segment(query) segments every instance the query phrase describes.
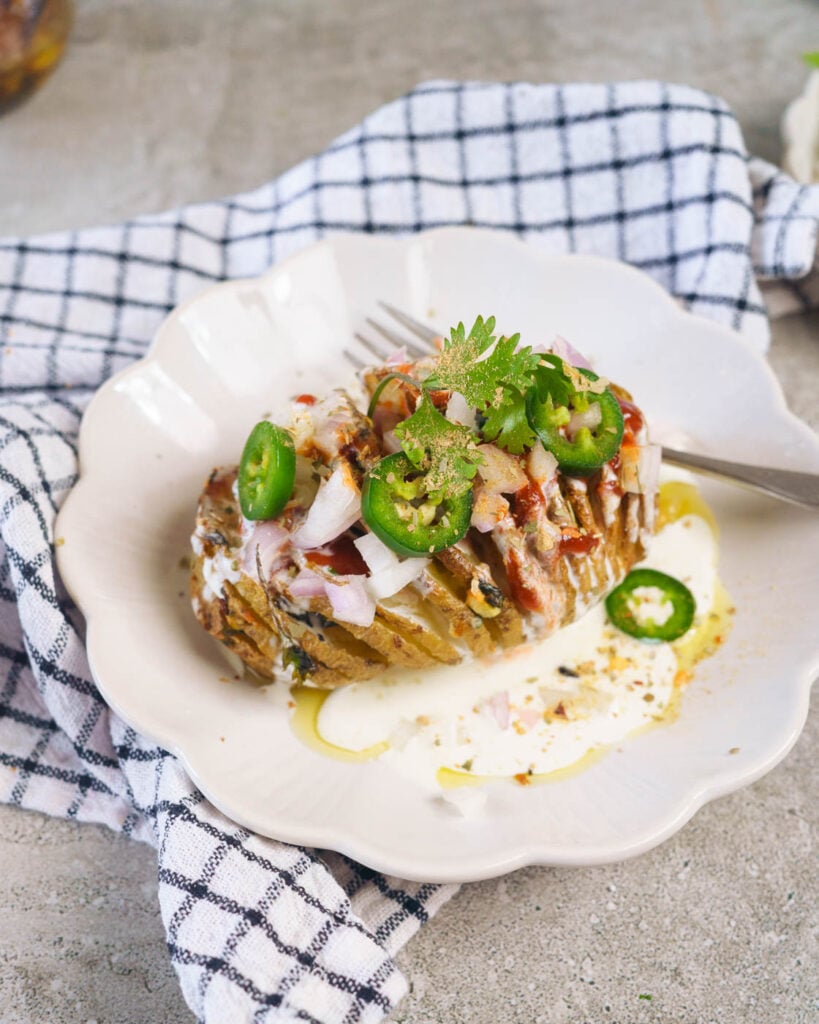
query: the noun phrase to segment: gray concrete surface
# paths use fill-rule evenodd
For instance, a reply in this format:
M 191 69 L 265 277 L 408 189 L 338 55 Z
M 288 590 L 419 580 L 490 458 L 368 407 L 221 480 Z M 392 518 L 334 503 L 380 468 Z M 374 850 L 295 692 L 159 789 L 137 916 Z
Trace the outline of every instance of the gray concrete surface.
M 660 77 L 694 84 L 722 94 L 737 110 L 751 150 L 776 160 L 780 111 L 805 77 L 797 55 L 819 45 L 819 5 L 809 0 L 622 0 L 617 5 L 589 0 L 438 0 L 336 0 L 79 0 L 76 32 L 61 70 L 31 102 L 0 121 L 0 233 L 26 233 L 105 221 L 254 186 L 320 147 L 371 109 L 426 77 L 561 80 Z M 819 1004 L 816 811 L 819 795 L 812 753 L 819 738 L 816 708 L 790 757 L 757 784 L 704 808 L 677 836 L 641 859 L 591 870 L 528 869 L 501 880 L 467 886 L 400 954 L 413 991 L 393 1018 L 401 1024 L 745 1024 L 799 1024 L 815 1020 Z M 105 831 L 0 807 L 0 1023 L 5 1024 L 191 1024 L 166 955 L 155 892 L 153 852 Z M 779 322 L 771 357 L 794 410 L 819 429 L 819 316 Z
M 0 228 L 5 234 L 85 225 L 250 188 L 309 155 L 381 103 L 432 77 L 558 81 L 653 77 L 685 82 L 722 94 L 737 111 L 752 151 L 774 159 L 779 152 L 778 119 L 785 101 L 798 89 L 805 74 L 798 55 L 819 41 L 819 5 L 809 0 L 642 0 L 456 0 L 78 0 L 74 37 L 60 73 L 27 105 L 5 118 L 0 127 Z

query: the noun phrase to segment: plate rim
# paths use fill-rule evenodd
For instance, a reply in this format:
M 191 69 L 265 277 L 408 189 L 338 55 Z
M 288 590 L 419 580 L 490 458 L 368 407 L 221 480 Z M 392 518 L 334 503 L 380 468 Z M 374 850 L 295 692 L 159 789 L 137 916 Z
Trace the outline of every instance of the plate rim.
M 529 865 L 588 866 L 620 861 L 644 853 L 674 835 L 704 804 L 754 783 L 783 759 L 797 741 L 807 718 L 812 685 L 819 670 L 819 646 L 792 681 L 793 704 L 787 730 L 783 729 L 776 744 L 745 767 L 692 782 L 679 800 L 669 806 L 667 813 L 634 838 L 592 850 L 564 854 L 547 843 L 526 845 L 460 870 L 417 870 L 418 858 L 407 861 L 355 832 L 323 836 L 315 825 L 262 827 L 257 817 L 227 805 L 202 776 L 185 749 L 185 737 L 179 739 L 125 707 L 94 665 L 98 619 L 94 616 L 93 601 L 83 601 L 84 581 L 75 575 L 65 545 L 56 549 L 57 568 L 65 587 L 86 620 L 86 652 L 94 681 L 106 702 L 119 717 L 145 737 L 177 756 L 194 782 L 219 811 L 252 831 L 289 843 L 333 849 L 350 856 L 376 870 L 418 881 L 462 882 L 492 878 Z M 817 434 L 788 408 L 782 386 L 763 353 L 726 325 L 686 311 L 661 285 L 640 269 L 617 260 L 590 254 L 551 254 L 540 251 L 513 233 L 493 229 L 460 226 L 439 228 L 401 237 L 338 232 L 302 249 L 256 276 L 215 282 L 174 308 L 162 321 L 144 355 L 108 379 L 93 396 L 83 416 L 78 439 L 78 478 L 55 517 L 54 536 L 63 536 L 93 483 L 94 472 L 88 468 L 88 452 L 97 414 L 107 397 L 122 381 L 159 359 L 165 348 L 174 344 L 171 325 L 204 297 L 219 291 L 231 291 L 267 281 L 316 248 L 332 249 L 338 244 L 402 246 L 427 239 L 486 236 L 522 247 L 528 257 L 544 264 L 571 263 L 577 266 L 588 265 L 625 274 L 655 296 L 670 317 L 693 321 L 719 333 L 728 345 L 754 359 L 769 385 L 771 399 L 795 432 L 817 447 Z

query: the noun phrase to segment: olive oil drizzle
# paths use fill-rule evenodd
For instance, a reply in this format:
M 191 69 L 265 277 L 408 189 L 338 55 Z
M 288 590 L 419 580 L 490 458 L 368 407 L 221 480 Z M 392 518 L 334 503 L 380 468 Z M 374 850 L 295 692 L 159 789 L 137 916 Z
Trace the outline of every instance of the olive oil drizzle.
M 329 743 L 322 737 L 318 729 L 318 719 L 322 706 L 333 690 L 323 690 L 297 684 L 290 690 L 294 706 L 291 718 L 291 727 L 298 738 L 307 746 L 322 755 L 348 762 L 366 762 L 378 757 L 388 749 L 389 743 L 382 742 L 359 751 L 352 750 Z
M 633 731 L 630 736 L 637 735 L 660 724 L 669 724 L 678 717 L 683 693 L 697 662 L 715 653 L 730 631 L 734 609 L 730 595 L 717 577 L 713 605 L 705 615 L 698 616 L 695 627 L 671 646 L 679 661 L 672 698 L 651 721 Z M 318 729 L 318 719 L 322 706 L 332 691 L 316 689 L 300 685 L 290 690 L 294 706 L 291 721 L 292 730 L 304 744 L 322 755 L 349 762 L 364 762 L 376 759 L 389 749 L 389 744 L 385 741 L 358 751 L 337 746 L 324 740 Z M 706 521 L 716 537 L 718 533 L 715 517 L 693 484 L 674 480 L 661 485 L 658 500 L 658 529 L 688 515 L 696 515 Z M 513 776 L 516 782 L 523 785 L 556 782 L 575 775 L 602 759 L 611 747 L 608 743 L 591 749 L 573 763 L 549 772 Z M 436 773 L 436 780 L 442 789 L 450 790 L 461 787 L 474 787 L 501 780 L 512 781 L 510 776 L 483 775 L 441 766 Z

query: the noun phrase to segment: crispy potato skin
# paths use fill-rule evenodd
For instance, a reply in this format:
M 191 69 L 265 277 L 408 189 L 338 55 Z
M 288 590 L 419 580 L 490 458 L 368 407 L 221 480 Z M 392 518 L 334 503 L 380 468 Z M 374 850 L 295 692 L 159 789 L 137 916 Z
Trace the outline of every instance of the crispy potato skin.
M 224 582 L 218 595 L 208 584 L 207 566 L 215 559 L 236 567 L 242 557 L 242 520 L 234 494 L 236 467 L 215 469 L 205 484 L 198 505 L 190 583 L 193 610 L 204 628 L 236 654 L 261 681 L 297 680 L 328 689 L 373 677 L 391 666 L 418 668 L 457 663 L 467 657 L 483 657 L 537 635 L 548 636 L 605 595 L 644 554 L 644 539 L 652 531 L 655 495 L 620 494 L 610 472 L 604 470 L 584 482 L 561 477 L 553 493 L 536 503 L 511 500 L 509 514 L 491 533 L 481 534 L 472 529 L 458 545 L 438 554 L 413 584 L 378 606 L 372 627 L 361 627 L 333 620 L 331 604 L 323 596 L 295 602 L 279 575 L 262 586 L 256 573 L 232 573 L 237 579 Z

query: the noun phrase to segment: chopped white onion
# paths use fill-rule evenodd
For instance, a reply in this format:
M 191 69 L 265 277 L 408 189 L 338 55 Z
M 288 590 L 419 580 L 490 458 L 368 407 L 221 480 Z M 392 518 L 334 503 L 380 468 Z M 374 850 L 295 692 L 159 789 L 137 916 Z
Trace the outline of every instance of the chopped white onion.
M 367 581 L 367 586 L 374 599 L 379 600 L 392 596 L 397 593 L 419 576 L 428 563 L 428 559 L 410 557 L 401 562 L 373 573 Z
M 536 443 L 530 450 L 527 456 L 527 470 L 531 478 L 542 487 L 555 478 L 557 472 L 558 464 L 554 454 L 543 447 L 541 443 Z
M 587 359 L 564 338 L 557 334 L 551 346 L 551 351 L 560 358 L 572 366 L 588 369 L 593 369 Z
M 368 533 L 354 540 L 354 544 L 361 555 L 369 570 L 374 573 L 397 566 L 400 561 L 397 554 L 385 544 L 373 533 Z
M 356 522 L 361 517 L 361 496 L 350 467 L 346 462 L 342 462 L 333 472 L 329 479 L 321 485 L 303 523 L 293 536 L 293 544 L 300 549 L 310 549 L 320 547 L 332 541 Z
M 586 428 L 591 431 L 597 428 L 602 421 L 602 410 L 599 402 L 592 402 L 586 410 L 581 412 L 576 412 L 572 415 L 567 427 L 567 434 L 571 440 L 581 429 Z
M 353 408 L 349 396 L 344 392 L 335 390 L 329 392 L 326 396 L 309 408 L 309 412 L 312 424 L 312 435 L 307 442 L 329 461 L 337 460 L 344 446 L 351 438 L 351 431 L 356 426 L 352 417 Z M 305 455 L 309 450 L 308 446 L 302 451 L 297 444 L 297 452 Z
M 464 396 L 457 391 L 453 391 L 450 396 L 447 406 L 446 413 L 446 419 L 450 422 L 474 428 L 476 419 L 476 410 L 469 406 Z
M 658 486 L 661 461 L 661 449 L 659 445 L 650 444 L 643 446 L 623 446 L 620 451 L 620 484 L 625 492 L 640 494 L 650 494 L 655 492 Z
M 315 430 L 312 413 L 313 406 L 298 403 L 294 403 L 291 412 L 291 419 L 290 428 L 297 453 L 302 454 L 309 449 Z
M 428 563 L 428 559 L 412 557 L 402 560 L 374 534 L 367 534 L 356 539 L 354 543 L 371 572 L 367 585 L 372 596 L 377 600 L 392 596 L 414 580 Z
M 491 532 L 500 521 L 505 518 L 509 510 L 509 502 L 499 494 L 490 493 L 482 484 L 478 484 L 474 491 L 473 507 L 470 524 L 480 532 L 485 533 Z
M 366 584 L 367 578 L 362 575 L 339 576 L 332 582 L 325 580 L 325 591 L 333 610 L 333 617 L 339 621 L 363 627 L 371 627 L 375 614 L 375 601 L 368 591 Z
M 478 472 L 487 491 L 493 494 L 514 493 L 528 484 L 528 479 L 519 461 L 513 456 L 492 444 L 481 444 L 477 449 L 483 458 L 483 462 L 478 467 Z

